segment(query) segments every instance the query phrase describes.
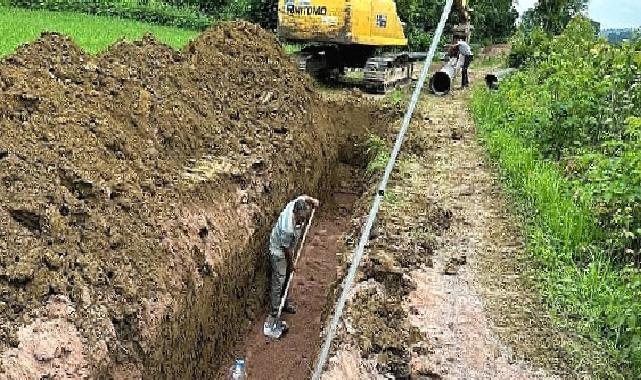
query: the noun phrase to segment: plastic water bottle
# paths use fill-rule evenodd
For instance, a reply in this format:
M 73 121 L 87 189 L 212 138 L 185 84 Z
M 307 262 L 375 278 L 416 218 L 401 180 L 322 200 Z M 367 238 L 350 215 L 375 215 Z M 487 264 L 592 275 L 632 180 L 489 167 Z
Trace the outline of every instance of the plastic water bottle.
M 245 363 L 245 360 L 242 358 L 238 358 L 237 360 L 236 358 L 234 365 L 230 368 L 229 375 L 229 380 L 246 380 L 247 378 Z

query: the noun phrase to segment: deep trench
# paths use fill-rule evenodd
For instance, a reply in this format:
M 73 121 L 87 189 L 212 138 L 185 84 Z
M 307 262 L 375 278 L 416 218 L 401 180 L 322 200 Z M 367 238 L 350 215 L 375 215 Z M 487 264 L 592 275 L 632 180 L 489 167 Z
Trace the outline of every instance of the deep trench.
M 321 206 L 313 221 L 292 282 L 289 299 L 296 305 L 297 311 L 294 315 L 283 314 L 283 318 L 289 325 L 289 332 L 278 341 L 263 336 L 263 324 L 268 312 L 266 295 L 261 312 L 251 325 L 247 332 L 240 337 L 231 351 L 225 355 L 225 362 L 219 366 L 215 378 L 227 379 L 229 367 L 236 356 L 246 359 L 248 378 L 255 379 L 304 379 L 310 377 L 321 343 L 321 332 L 327 320 L 327 313 L 333 309 L 334 291 L 337 284 L 338 254 L 345 248 L 344 235 L 349 229 L 358 202 L 364 195 L 368 180 L 364 165 L 366 159 L 363 151 L 354 150 L 354 144 L 347 144 L 340 150 L 339 159 L 334 165 L 331 191 L 323 196 Z M 260 269 L 269 271 L 269 267 Z
M 337 137 L 328 141 L 334 146 L 322 148 L 321 155 L 310 154 L 307 170 L 301 170 L 296 177 L 281 176 L 275 177 L 289 182 L 271 184 L 273 190 L 263 195 L 262 208 L 248 218 L 243 215 L 243 205 L 232 199 L 237 191 L 232 187 L 218 190 L 223 194 L 230 194 L 228 203 L 217 202 L 214 212 L 218 212 L 215 222 L 228 229 L 219 231 L 217 241 L 207 240 L 214 249 L 219 245 L 225 250 L 211 270 L 202 273 L 201 283 L 185 282 L 185 291 L 178 296 L 179 305 L 164 315 L 157 329 L 158 337 L 146 352 L 140 350 L 138 364 L 142 370 L 142 378 L 189 379 L 223 378 L 236 356 L 247 356 L 250 373 L 256 368 L 253 363 L 274 362 L 258 354 L 246 353 L 244 347 L 261 340 L 251 340 L 252 332 L 263 323 L 267 313 L 270 268 L 268 242 L 272 226 L 286 201 L 303 192 L 321 199 L 322 205 L 312 227 L 312 235 L 308 237 L 309 249 L 321 250 L 323 261 L 306 261 L 317 256 L 305 252 L 300 262 L 301 270 L 292 288 L 292 297 L 305 288 L 304 295 L 312 288 L 316 295 L 307 315 L 308 321 L 296 322 L 304 315 L 305 301 L 299 307 L 300 313 L 290 317 L 290 333 L 283 340 L 282 356 L 291 346 L 299 333 L 305 333 L 307 338 L 300 338 L 299 356 L 289 356 L 291 360 L 275 369 L 281 374 L 288 370 L 302 375 L 265 377 L 261 374 L 256 378 L 305 378 L 316 355 L 324 310 L 330 309 L 329 294 L 335 284 L 336 272 L 336 255 L 344 246 L 340 235 L 349 230 L 349 223 L 362 193 L 369 188 L 372 178 L 367 174 L 366 167 L 373 153 L 368 151 L 366 141 L 371 134 L 386 135 L 398 117 L 398 109 L 361 101 L 347 104 L 342 98 L 340 103 L 328 103 L 326 107 L 336 111 L 330 119 Z M 198 239 L 203 216 L 210 212 L 210 202 L 182 216 L 187 223 L 188 243 Z M 250 225 L 250 229 L 236 227 L 239 216 Z M 265 351 L 274 351 L 275 344 L 263 341 Z M 310 267 L 315 279 L 309 278 L 303 268 Z M 319 241 L 323 229 L 330 232 Z M 317 278 L 316 273 L 323 273 L 322 282 Z M 279 203 L 266 204 L 265 198 Z M 310 163 L 316 164 L 316 169 L 309 167 Z M 108 369 L 104 378 L 110 378 Z
M 236 357 L 246 358 L 248 377 L 252 379 L 304 379 L 309 377 L 321 344 L 320 335 L 326 321 L 327 313 L 331 311 L 337 279 L 338 254 L 344 249 L 343 234 L 349 230 L 357 203 L 363 195 L 371 178 L 366 172 L 367 154 L 364 143 L 366 135 L 351 135 L 339 148 L 338 160 L 331 165 L 330 185 L 325 187 L 330 190 L 313 195 L 320 197 L 321 205 L 313 221 L 292 282 L 289 299 L 296 305 L 297 311 L 295 315 L 282 315 L 290 328 L 289 332 L 278 341 L 263 336 L 263 324 L 268 312 L 268 286 L 256 286 L 264 290 L 259 311 L 238 337 L 230 350 L 220 357 L 220 362 L 212 366 L 215 379 L 227 379 L 229 368 Z M 265 246 L 264 260 L 257 269 L 259 281 L 268 280 L 270 270 L 267 251 Z

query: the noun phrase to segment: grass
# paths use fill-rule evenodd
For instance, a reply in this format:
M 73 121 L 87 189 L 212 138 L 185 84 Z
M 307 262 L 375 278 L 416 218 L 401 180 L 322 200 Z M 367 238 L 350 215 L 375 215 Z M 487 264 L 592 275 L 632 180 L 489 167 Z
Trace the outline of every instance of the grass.
M 0 56 L 13 53 L 19 45 L 36 40 L 43 31 L 60 32 L 68 35 L 80 46 L 88 52 L 96 54 L 120 39 L 134 40 L 149 32 L 161 41 L 175 48 L 180 48 L 199 33 L 193 31 L 170 27 L 154 25 L 140 22 L 100 16 L 93 16 L 75 13 L 25 10 L 9 7 L 0 6 Z
M 401 199 L 400 194 L 399 194 L 395 191 L 391 189 L 387 189 L 384 194 L 384 201 L 389 204 L 394 205 L 398 203 Z
M 284 50 L 286 54 L 291 55 L 297 53 L 302 50 L 305 46 L 304 44 L 290 43 L 284 43 L 283 46 L 283 50 Z
M 543 159 L 537 149 L 525 141 L 516 127 L 503 125 L 501 119 L 505 112 L 500 99 L 483 88 L 477 86 L 474 91 L 472 106 L 480 136 L 490 156 L 497 164 L 502 180 L 520 212 L 527 221 L 527 249 L 537 266 L 532 271 L 555 322 L 569 331 L 581 332 L 582 336 L 604 353 L 597 362 L 589 363 L 596 378 L 621 378 L 638 375 L 627 360 L 635 354 L 621 348 L 620 337 L 627 319 L 635 317 L 629 306 L 635 304 L 636 289 L 641 286 L 641 279 L 636 271 L 616 269 L 595 245 L 601 238 L 602 233 L 593 210 L 591 199 L 577 194 L 573 185 L 553 163 Z M 581 361 L 584 354 L 581 347 L 573 351 L 578 355 L 574 360 Z M 613 335 L 603 335 L 607 327 Z
M 395 89 L 387 95 L 387 99 L 388 98 L 390 103 L 394 105 L 400 104 L 401 103 L 406 100 L 408 96 L 407 95 L 403 90 L 404 89 Z
M 485 68 L 502 67 L 506 66 L 507 58 L 505 54 L 500 54 L 500 55 L 481 57 L 477 58 L 472 62 L 471 67 L 476 68 Z
M 383 171 L 385 168 L 390 157 L 390 153 L 386 146 L 385 141 L 380 137 L 373 134 L 369 136 L 369 137 L 366 143 L 367 148 L 366 152 L 367 156 L 371 158 L 367 166 L 367 170 L 368 174 L 372 175 Z

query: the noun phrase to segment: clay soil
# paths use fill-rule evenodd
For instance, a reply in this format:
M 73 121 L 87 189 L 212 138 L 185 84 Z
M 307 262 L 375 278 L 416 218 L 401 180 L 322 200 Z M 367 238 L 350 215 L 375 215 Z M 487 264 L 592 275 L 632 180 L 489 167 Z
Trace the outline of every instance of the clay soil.
M 7 378 L 69 377 L 162 378 L 210 378 L 250 321 L 262 317 L 267 281 L 265 246 L 271 224 L 283 205 L 296 194 L 307 193 L 321 197 L 331 189 L 340 150 L 377 125 L 386 124 L 386 116 L 365 107 L 324 102 L 285 55 L 273 35 L 249 23 L 218 24 L 178 52 L 148 36 L 134 43 L 118 43 L 96 58 L 85 53 L 64 35 L 47 34 L 0 62 L 0 295 L 0 367 Z
M 336 282 L 337 254 L 344 245 L 343 235 L 350 223 L 354 205 L 360 195 L 352 189 L 343 187 L 336 190 L 322 206 L 313 223 L 293 280 L 289 299 L 297 306 L 297 313 L 293 315 L 282 315 L 291 328 L 281 340 L 274 340 L 263 336 L 263 322 L 266 314 L 257 320 L 246 338 L 234 351 L 237 355 L 246 359 L 249 379 L 303 379 L 308 378 L 314 365 L 321 342 L 320 334 L 328 303 L 328 295 Z M 343 164 L 344 180 L 349 179 L 351 168 Z M 224 379 L 227 372 L 221 371 L 219 378 Z

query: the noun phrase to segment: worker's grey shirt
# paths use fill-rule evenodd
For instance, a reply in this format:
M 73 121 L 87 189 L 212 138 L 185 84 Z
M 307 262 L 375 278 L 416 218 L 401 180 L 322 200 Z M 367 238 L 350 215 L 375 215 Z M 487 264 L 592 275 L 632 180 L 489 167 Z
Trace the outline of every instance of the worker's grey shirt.
M 271 232 L 270 239 L 270 250 L 272 254 L 284 254 L 282 251 L 282 247 L 293 249 L 296 244 L 297 232 L 298 232 L 294 222 L 294 218 L 293 211 L 295 203 L 300 197 L 289 202 L 281 213 Z
M 473 54 L 470 45 L 468 44 L 464 41 L 458 41 L 457 46 L 458 44 L 459 49 L 459 53 L 466 56 L 472 56 Z

